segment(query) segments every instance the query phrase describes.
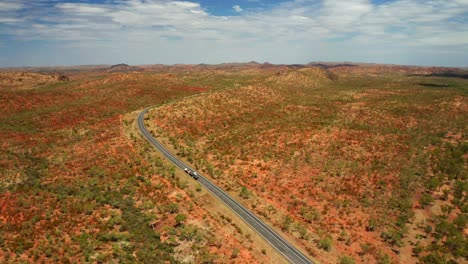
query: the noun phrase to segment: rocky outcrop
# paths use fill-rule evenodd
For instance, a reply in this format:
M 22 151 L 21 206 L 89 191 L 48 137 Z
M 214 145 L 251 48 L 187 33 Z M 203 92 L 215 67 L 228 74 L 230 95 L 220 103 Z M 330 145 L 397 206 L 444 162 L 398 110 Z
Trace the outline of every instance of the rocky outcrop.
M 271 77 L 267 80 L 279 84 L 301 86 L 312 87 L 316 87 L 320 83 L 337 80 L 338 76 L 326 69 L 315 67 L 310 68 L 305 68 L 297 70 L 285 69 L 281 70 L 277 72 Z
M 131 66 L 127 64 L 117 64 L 112 66 L 105 71 L 107 72 L 129 72 L 142 71 L 143 69 L 139 67 L 133 66 Z

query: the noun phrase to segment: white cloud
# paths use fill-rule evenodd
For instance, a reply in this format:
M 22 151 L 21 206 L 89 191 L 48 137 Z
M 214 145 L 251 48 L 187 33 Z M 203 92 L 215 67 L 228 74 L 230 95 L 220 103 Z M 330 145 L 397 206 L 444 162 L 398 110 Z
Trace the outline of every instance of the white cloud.
M 209 39 L 237 39 L 269 41 L 284 37 L 284 42 L 294 35 L 298 38 L 314 41 L 338 37 L 344 34 L 365 35 L 369 39 L 382 37 L 393 40 L 397 34 L 399 39 L 430 36 L 427 26 L 440 32 L 454 32 L 453 25 L 448 26 L 447 20 L 468 11 L 459 4 L 465 0 L 447 1 L 439 0 L 426 1 L 408 0 L 400 0 L 381 5 L 372 4 L 369 0 L 350 0 L 346 1 L 326 0 L 322 2 L 298 0 L 284 3 L 272 9 L 246 13 L 240 16 L 230 17 L 221 17 L 212 15 L 206 12 L 198 2 L 151 0 L 145 1 L 129 0 L 118 2 L 118 4 L 59 3 L 55 6 L 56 14 L 47 18 L 51 23 L 47 23 L 47 30 L 32 35 L 46 39 L 52 35 L 59 39 L 61 29 L 65 39 L 70 39 L 69 35 L 73 33 L 78 41 L 81 35 L 91 36 L 94 32 L 97 40 L 103 35 L 99 30 L 107 30 L 106 35 L 118 37 L 131 34 L 136 28 L 154 36 L 171 34 L 188 38 Z M 19 22 L 19 17 L 2 17 L 1 23 L 10 23 Z M 240 6 L 236 5 L 232 8 L 238 12 L 244 11 Z M 452 45 L 458 38 L 446 41 Z M 47 34 L 48 29 L 54 34 Z
M 17 18 L 5 17 L 0 17 L 0 23 L 7 23 L 5 24 L 12 23 L 10 24 L 16 23 L 21 21 L 21 20 Z
M 358 48 L 379 59 L 378 51 L 406 52 L 410 50 L 417 52 L 422 49 L 431 50 L 436 54 L 438 49 L 450 47 L 458 51 L 467 46 L 468 26 L 466 21 L 468 9 L 468 0 L 395 0 L 376 5 L 369 0 L 294 0 L 281 3 L 267 9 L 251 9 L 244 11 L 238 4 L 231 8 L 240 14 L 233 16 L 219 16 L 211 14 L 200 4 L 192 1 L 144 0 L 111 0 L 98 4 L 87 3 L 59 2 L 53 6 L 41 4 L 43 0 L 17 1 L 0 2 L 0 24 L 6 25 L 1 30 L 15 36 L 17 40 L 74 41 L 73 45 L 88 48 L 106 46 L 110 50 L 125 50 L 126 54 L 137 53 L 134 49 L 125 48 L 138 46 L 138 51 L 156 55 L 155 47 L 166 55 L 176 57 L 183 55 L 194 60 L 220 62 L 232 55 L 234 60 L 245 58 L 250 61 L 257 56 L 272 60 L 303 57 L 304 62 L 319 56 L 323 59 L 351 60 L 353 55 L 349 51 Z M 23 9 L 29 12 L 19 14 L 15 11 Z M 467 58 L 466 52 L 461 51 L 460 56 Z M 200 53 L 191 55 L 191 51 Z M 11 12 L 2 12 L 7 9 Z
M 235 9 L 233 10 L 237 12 L 242 12 L 243 10 L 239 5 L 235 5 L 231 8 Z
M 62 9 L 63 12 L 68 13 L 72 13 L 82 15 L 92 16 L 97 15 L 101 15 L 111 11 L 111 9 L 104 6 L 92 5 L 87 4 L 65 3 L 60 3 L 56 5 L 57 8 Z
M 0 27 L 3 23 L 3 25 L 13 25 L 19 23 L 23 21 L 23 18 L 20 17 L 17 12 L 18 12 L 25 7 L 21 1 L 3 1 L 5 2 L 0 2 Z
M 455 0 L 455 2 L 461 5 L 468 5 L 468 0 Z
M 192 2 L 188 2 L 184 1 L 185 2 L 178 1 L 174 1 L 176 2 L 171 2 L 170 4 L 180 7 L 181 7 L 185 9 L 199 8 L 200 6 L 200 4 Z
M 369 13 L 373 10 L 373 5 L 367 0 L 349 0 L 345 1 L 335 0 L 324 0 L 323 5 L 321 12 L 320 19 L 324 24 L 324 25 L 335 29 L 340 30 L 349 26 L 354 22 L 357 22 L 363 16 Z
M 0 2 L 0 11 L 10 11 L 17 10 L 23 8 L 23 4 L 22 3 L 14 2 Z

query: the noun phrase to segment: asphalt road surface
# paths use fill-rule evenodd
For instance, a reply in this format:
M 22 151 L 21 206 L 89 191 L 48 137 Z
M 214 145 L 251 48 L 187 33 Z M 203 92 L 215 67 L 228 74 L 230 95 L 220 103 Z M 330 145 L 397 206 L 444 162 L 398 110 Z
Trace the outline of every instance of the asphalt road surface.
M 292 263 L 302 264 L 306 263 L 309 264 L 314 263 L 297 249 L 278 234 L 270 227 L 258 218 L 250 211 L 230 196 L 220 188 L 207 179 L 206 177 L 197 172 L 199 176 L 198 182 L 224 203 L 256 231 L 279 252 L 288 260 Z M 195 172 L 195 170 L 184 163 L 168 150 L 157 140 L 149 133 L 144 123 L 144 116 L 150 108 L 147 108 L 139 114 L 137 122 L 140 131 L 145 138 L 160 152 L 176 166 L 181 169 L 187 168 Z

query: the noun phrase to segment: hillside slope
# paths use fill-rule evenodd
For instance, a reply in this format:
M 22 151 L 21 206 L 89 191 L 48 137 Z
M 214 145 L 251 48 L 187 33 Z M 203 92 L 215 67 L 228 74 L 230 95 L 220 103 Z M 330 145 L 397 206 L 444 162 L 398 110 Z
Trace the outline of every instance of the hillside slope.
M 417 262 L 428 262 L 448 260 L 460 261 L 467 258 L 466 241 L 467 150 L 466 129 L 468 112 L 467 95 L 468 81 L 462 78 L 407 75 L 408 71 L 423 70 L 419 69 L 366 68 L 352 67 L 333 70 L 312 69 L 288 70 L 284 72 L 270 73 L 248 86 L 217 90 L 154 109 L 150 113 L 154 133 L 169 140 L 181 155 L 211 176 L 215 182 L 236 196 L 255 212 L 302 245 L 309 253 L 325 263 L 334 263 L 351 258 L 360 263 Z
M 29 86 L 29 82 L 15 83 L 14 89 L 7 83 L 0 82 L 0 208 L 0 263 L 140 263 L 193 262 L 198 263 L 224 260 L 228 263 L 250 263 L 271 262 L 270 257 L 262 254 L 252 240 L 245 239 L 239 227 L 228 221 L 227 214 L 220 214 L 215 210 L 200 206 L 201 201 L 209 201 L 206 192 L 190 187 L 183 172 L 178 172 L 163 162 L 160 157 L 151 155 L 144 140 L 139 139 L 133 123 L 137 116 L 128 113 L 150 105 L 158 104 L 204 91 L 210 87 L 191 87 L 172 74 L 129 74 L 77 73 L 70 82 L 46 81 L 34 84 L 34 90 Z M 12 80 L 18 76 L 35 76 L 36 74 L 6 73 Z

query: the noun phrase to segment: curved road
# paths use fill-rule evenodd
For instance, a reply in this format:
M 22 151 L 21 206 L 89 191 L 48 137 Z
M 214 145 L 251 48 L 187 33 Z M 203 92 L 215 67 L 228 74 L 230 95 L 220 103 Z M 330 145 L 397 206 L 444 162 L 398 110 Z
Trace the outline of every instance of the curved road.
M 198 181 L 215 196 L 223 202 L 241 218 L 255 230 L 279 252 L 292 263 L 303 264 L 313 264 L 313 262 L 278 234 L 270 227 L 258 218 L 250 211 L 243 206 L 221 189 L 210 181 L 204 176 L 197 172 L 199 175 Z M 139 114 L 137 122 L 140 131 L 144 137 L 168 159 L 174 164 L 181 169 L 188 168 L 194 171 L 193 169 L 184 163 L 169 151 L 149 133 L 144 123 L 144 116 L 150 108 L 146 108 Z

